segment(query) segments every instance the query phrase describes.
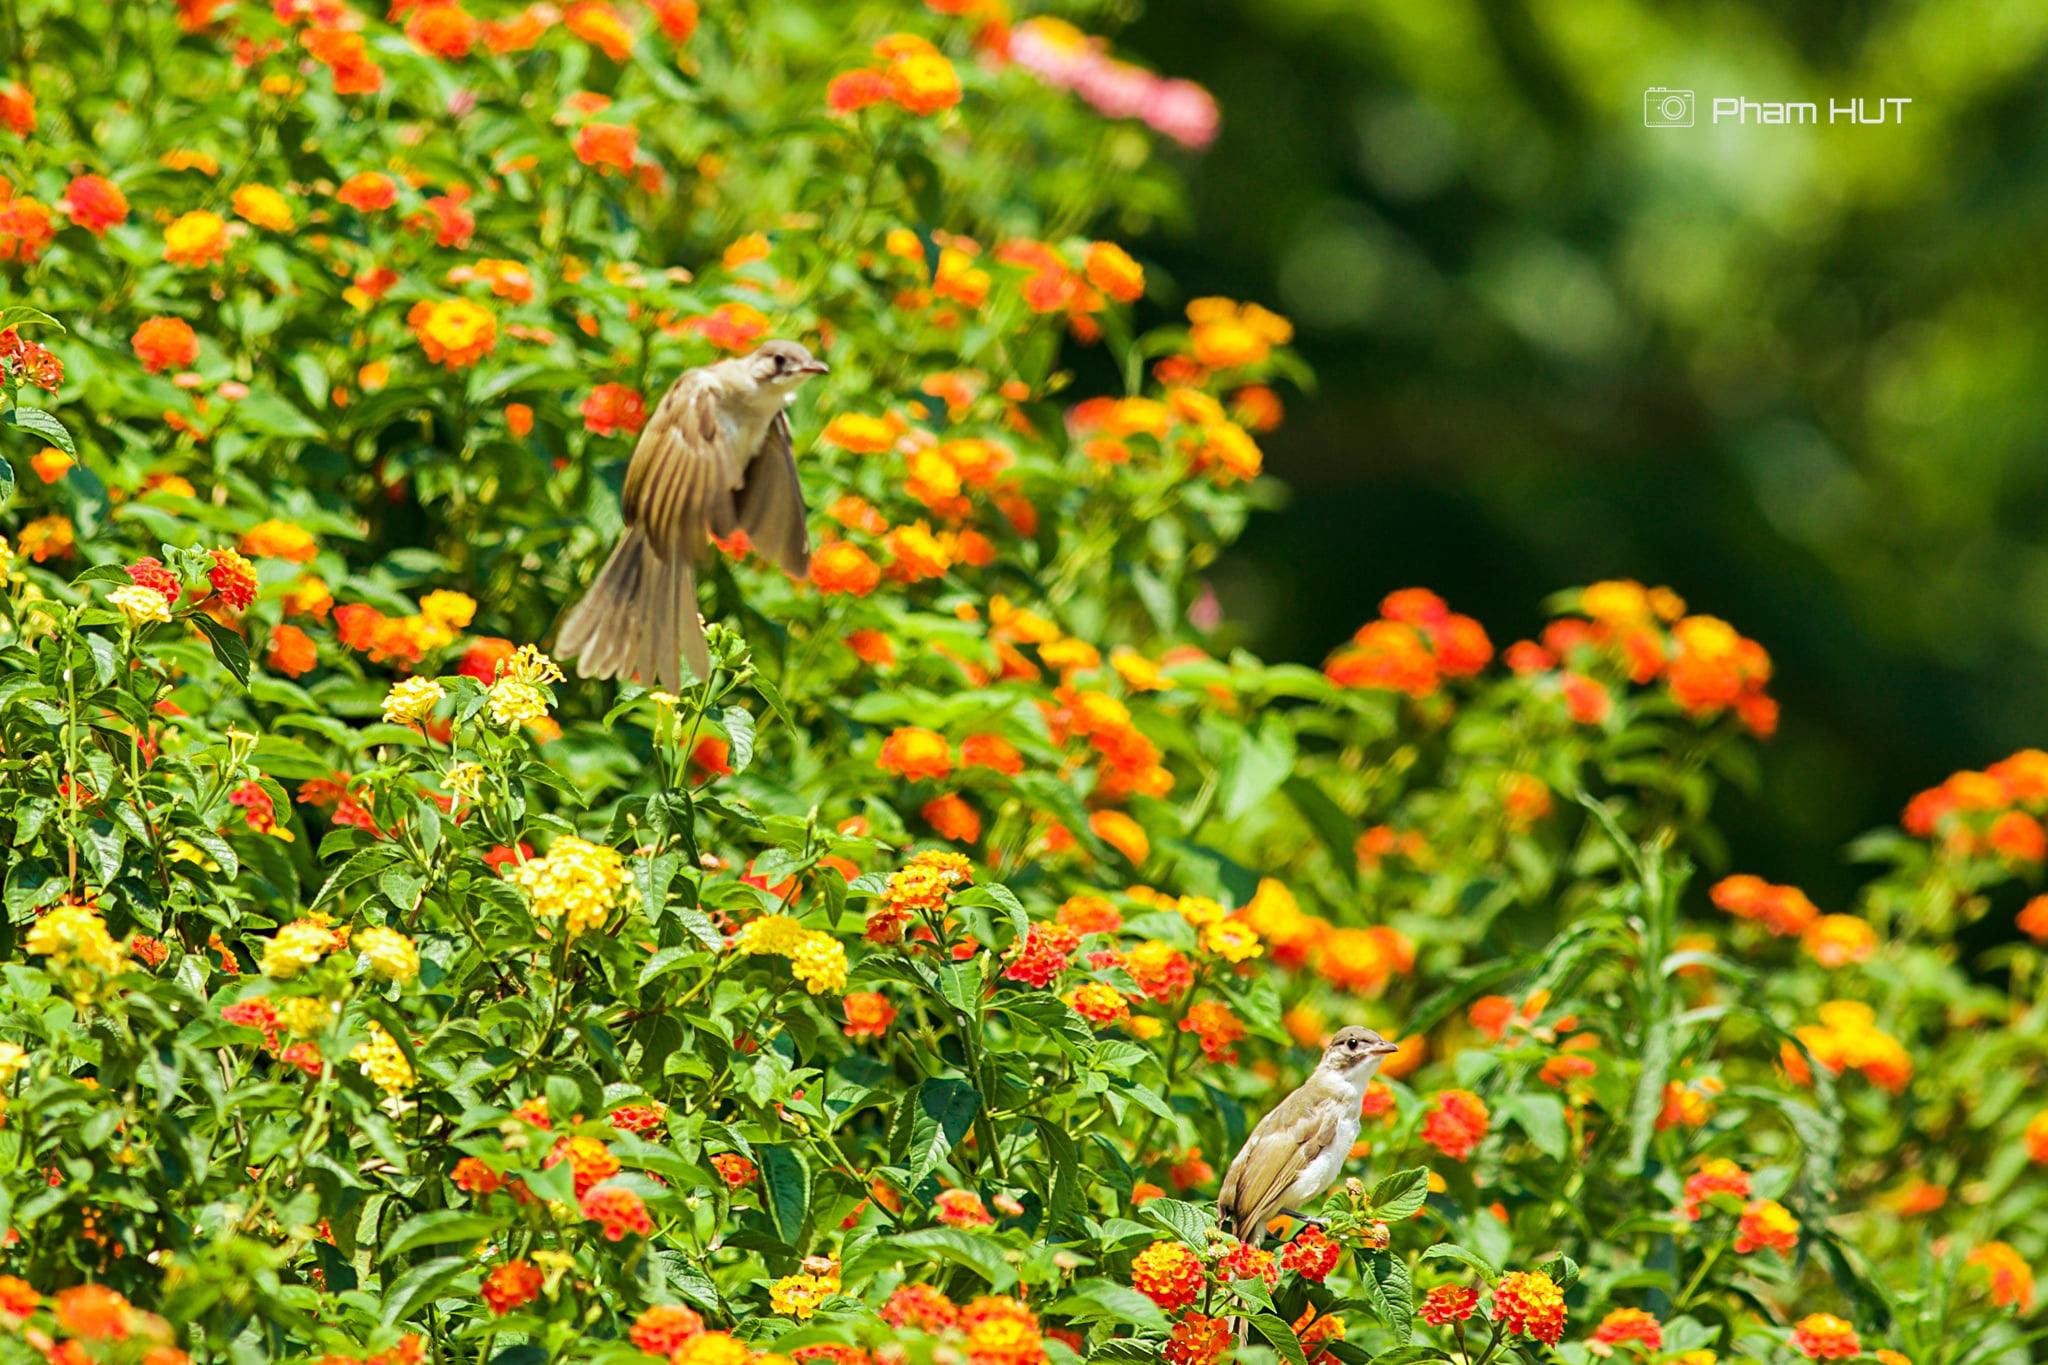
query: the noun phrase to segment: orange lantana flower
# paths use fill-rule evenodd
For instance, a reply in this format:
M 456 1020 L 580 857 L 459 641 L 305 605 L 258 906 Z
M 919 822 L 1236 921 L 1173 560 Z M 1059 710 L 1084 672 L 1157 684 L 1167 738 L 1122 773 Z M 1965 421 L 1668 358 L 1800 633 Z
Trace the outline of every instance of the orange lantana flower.
M 184 214 L 165 228 L 163 258 L 171 264 L 190 267 L 199 267 L 224 261 L 227 240 L 226 223 L 220 216 L 209 211 L 199 210 Z
M 592 121 L 578 130 L 574 148 L 577 157 L 584 165 L 602 168 L 609 167 L 631 172 L 637 159 L 638 131 L 631 126 Z
M 821 591 L 830 594 L 846 594 L 864 596 L 873 591 L 881 579 L 881 568 L 858 546 L 846 541 L 833 541 L 822 546 L 811 556 L 810 579 Z
M 876 761 L 878 767 L 913 781 L 939 778 L 951 772 L 954 765 L 950 747 L 945 738 L 936 732 L 922 727 L 911 726 L 898 728 L 884 742 Z
M 344 204 L 364 212 L 371 212 L 391 207 L 397 200 L 397 185 L 390 177 L 374 172 L 365 172 L 348 178 L 336 192 L 336 198 Z
M 494 349 L 497 341 L 497 325 L 494 317 L 488 310 L 466 299 L 451 299 L 438 302 L 423 300 L 414 305 L 407 318 L 430 361 L 442 364 L 450 370 L 466 368 Z
M 185 369 L 196 361 L 199 351 L 198 340 L 192 328 L 183 319 L 159 317 L 147 320 L 138 327 L 130 341 L 135 353 L 148 373 Z

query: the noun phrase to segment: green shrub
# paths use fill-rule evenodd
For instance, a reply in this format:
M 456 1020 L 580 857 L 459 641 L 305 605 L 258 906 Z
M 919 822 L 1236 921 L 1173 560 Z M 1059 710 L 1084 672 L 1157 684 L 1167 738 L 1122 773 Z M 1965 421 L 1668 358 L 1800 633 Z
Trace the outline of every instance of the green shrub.
M 692 5 L 396 6 L 388 19 L 328 0 L 111 6 L 18 2 L 4 259 L 11 548 L 0 614 L 0 821 L 5 907 L 0 1350 L 58 1360 L 749 1361 L 1212 1362 L 1244 1316 L 1255 1353 L 1292 1362 L 1623 1355 L 1688 1364 L 1899 1350 L 1921 1365 L 2025 1358 L 2048 1119 L 2030 1122 L 2043 1045 L 2037 952 L 2007 945 L 1974 977 L 1959 933 L 2043 859 L 2048 755 L 1961 775 L 1859 849 L 1889 866 L 1851 917 L 1750 877 L 1693 885 L 1720 858 L 1711 802 L 1777 722 L 1763 649 L 1665 591 L 1612 582 L 1560 595 L 1544 638 L 1505 650 L 1427 591 L 1399 591 L 1319 672 L 1234 651 L 1202 574 L 1269 494 L 1256 441 L 1301 373 L 1285 321 L 1251 304 L 1192 299 L 1093 232 L 1143 233 L 1180 215 L 1174 159 L 1213 131 L 1201 93 L 1121 66 L 1045 16 L 1012 28 L 989 3 Z M 649 406 L 676 374 L 773 336 L 803 339 L 833 366 L 793 410 L 816 554 L 799 582 L 728 541 L 701 576 L 716 668 L 681 696 L 562 678 L 545 642 L 619 529 L 618 481 Z M 1341 1023 L 1401 1038 L 1323 1229 L 1262 1250 L 1219 1237 L 1210 1210 L 1220 1169 Z

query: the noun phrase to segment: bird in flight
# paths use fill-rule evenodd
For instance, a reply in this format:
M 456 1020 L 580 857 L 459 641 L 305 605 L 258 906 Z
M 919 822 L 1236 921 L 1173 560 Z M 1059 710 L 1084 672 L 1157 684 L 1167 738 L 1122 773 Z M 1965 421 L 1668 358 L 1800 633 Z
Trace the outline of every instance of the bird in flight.
M 698 679 L 709 678 L 711 663 L 697 604 L 694 568 L 711 538 L 745 530 L 753 549 L 795 577 L 807 572 L 809 549 L 807 521 L 786 408 L 804 381 L 829 369 L 800 343 L 772 339 L 752 353 L 688 371 L 669 388 L 640 437 L 627 468 L 622 497 L 625 533 L 580 603 L 565 616 L 558 637 L 558 656 L 577 659 L 578 676 L 610 679 L 637 676 L 643 684 L 681 692 L 683 659 Z

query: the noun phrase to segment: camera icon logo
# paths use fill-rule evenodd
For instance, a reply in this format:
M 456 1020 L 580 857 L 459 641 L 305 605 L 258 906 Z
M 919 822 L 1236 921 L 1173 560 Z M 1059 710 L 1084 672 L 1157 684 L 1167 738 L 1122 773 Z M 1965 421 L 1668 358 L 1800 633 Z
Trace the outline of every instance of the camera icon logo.
M 1694 127 L 1694 92 L 1690 90 L 1677 90 L 1654 86 L 1646 91 L 1644 97 L 1644 111 L 1645 125 L 1649 127 Z

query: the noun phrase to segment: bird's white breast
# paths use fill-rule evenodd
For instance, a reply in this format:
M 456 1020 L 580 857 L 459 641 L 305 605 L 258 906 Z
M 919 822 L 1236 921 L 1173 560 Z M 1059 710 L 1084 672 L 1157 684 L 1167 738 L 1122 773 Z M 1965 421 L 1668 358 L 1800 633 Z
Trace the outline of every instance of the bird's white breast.
M 763 405 L 750 393 L 741 400 L 720 405 L 718 420 L 729 449 L 742 454 L 739 467 L 742 472 L 732 485 L 735 491 L 744 485 L 744 470 L 764 444 L 769 426 L 774 419 L 779 404 Z
M 1286 1203 L 1298 1209 L 1318 1198 L 1336 1182 L 1360 1131 L 1359 1108 L 1352 1106 L 1348 1120 L 1340 1120 L 1332 1142 L 1324 1151 L 1304 1167 L 1288 1194 Z
M 1347 1073 L 1335 1074 L 1319 1069 L 1303 1089 L 1320 1088 L 1339 1109 L 1340 1118 L 1333 1140 L 1325 1150 L 1305 1166 L 1289 1192 L 1288 1203 L 1298 1208 L 1318 1198 L 1336 1182 L 1359 1135 L 1364 1094 L 1379 1067 L 1380 1059 L 1375 1057 L 1353 1067 Z
M 736 456 L 731 490 L 737 491 L 745 485 L 745 471 L 765 443 L 769 427 L 783 409 L 786 396 L 779 390 L 757 383 L 746 371 L 744 360 L 729 360 L 696 372 L 695 378 L 713 400 L 711 405 L 721 442 Z

